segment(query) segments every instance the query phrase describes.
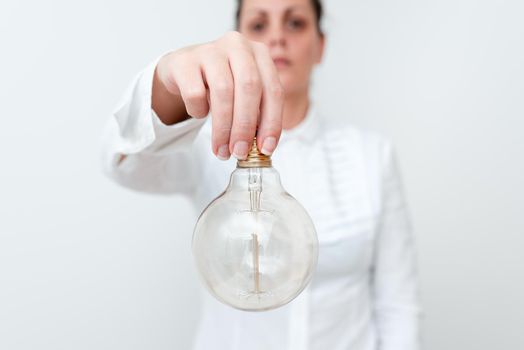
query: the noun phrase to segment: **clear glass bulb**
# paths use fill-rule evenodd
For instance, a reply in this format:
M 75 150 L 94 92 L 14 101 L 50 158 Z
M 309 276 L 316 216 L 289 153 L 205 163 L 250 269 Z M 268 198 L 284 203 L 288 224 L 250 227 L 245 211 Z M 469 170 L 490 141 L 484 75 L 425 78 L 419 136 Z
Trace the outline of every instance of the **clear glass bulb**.
M 310 281 L 318 260 L 318 240 L 313 222 L 301 204 L 285 191 L 281 184 L 279 174 L 271 165 L 270 159 L 257 151 L 255 141 L 247 161 L 238 161 L 238 166 L 231 176 L 229 185 L 223 193 L 209 204 L 199 217 L 193 234 L 192 249 L 197 268 L 207 289 L 220 301 L 235 308 L 248 311 L 260 311 L 273 309 L 286 304 L 300 294 Z

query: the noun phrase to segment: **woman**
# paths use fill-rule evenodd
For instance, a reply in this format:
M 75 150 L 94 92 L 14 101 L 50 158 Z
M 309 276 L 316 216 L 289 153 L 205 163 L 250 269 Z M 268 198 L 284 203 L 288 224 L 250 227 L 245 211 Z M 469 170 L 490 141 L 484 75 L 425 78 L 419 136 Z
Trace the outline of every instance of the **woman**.
M 104 168 L 108 175 L 122 185 L 142 191 L 187 194 L 199 211 L 225 188 L 236 159 L 245 159 L 251 141 L 256 133 L 258 146 L 264 154 L 273 154 L 273 164 L 280 172 L 284 187 L 304 205 L 315 223 L 320 245 L 318 266 L 312 281 L 302 294 L 284 307 L 263 313 L 243 312 L 224 305 L 204 293 L 205 305 L 195 345 L 195 349 L 291 349 L 415 350 L 419 348 L 418 339 L 419 314 L 413 241 L 391 143 L 375 133 L 362 131 L 346 124 L 332 125 L 318 116 L 310 100 L 309 89 L 312 69 L 321 61 L 326 39 L 321 28 L 322 6 L 318 0 L 245 0 L 238 2 L 237 32 L 227 33 L 216 41 L 184 48 L 163 55 L 140 74 L 109 122 L 105 137 Z

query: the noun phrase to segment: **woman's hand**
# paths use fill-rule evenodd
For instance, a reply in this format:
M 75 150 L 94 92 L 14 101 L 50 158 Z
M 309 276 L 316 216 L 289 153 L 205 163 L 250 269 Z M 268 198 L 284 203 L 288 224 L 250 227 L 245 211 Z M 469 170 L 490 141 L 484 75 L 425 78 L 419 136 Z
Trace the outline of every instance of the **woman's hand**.
M 175 112 L 185 109 L 190 116 L 196 118 L 203 118 L 210 112 L 212 116 L 212 150 L 219 159 L 228 159 L 231 154 L 240 159 L 245 159 L 256 133 L 258 147 L 265 154 L 271 154 L 277 145 L 282 129 L 282 113 L 284 98 L 284 92 L 274 63 L 265 44 L 248 40 L 239 32 L 229 32 L 217 40 L 207 43 L 183 48 L 167 54 L 161 58 L 157 66 L 153 86 L 153 108 L 165 124 L 172 124 L 183 119 Z

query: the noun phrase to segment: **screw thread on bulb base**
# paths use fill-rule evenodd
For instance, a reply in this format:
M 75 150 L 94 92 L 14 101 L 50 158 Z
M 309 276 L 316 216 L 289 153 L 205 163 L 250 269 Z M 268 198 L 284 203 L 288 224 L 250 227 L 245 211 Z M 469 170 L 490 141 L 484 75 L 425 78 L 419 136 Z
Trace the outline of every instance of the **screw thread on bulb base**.
M 245 160 L 237 160 L 237 168 L 255 168 L 272 167 L 271 157 L 260 152 L 257 146 L 256 136 L 253 141 L 252 146 Z

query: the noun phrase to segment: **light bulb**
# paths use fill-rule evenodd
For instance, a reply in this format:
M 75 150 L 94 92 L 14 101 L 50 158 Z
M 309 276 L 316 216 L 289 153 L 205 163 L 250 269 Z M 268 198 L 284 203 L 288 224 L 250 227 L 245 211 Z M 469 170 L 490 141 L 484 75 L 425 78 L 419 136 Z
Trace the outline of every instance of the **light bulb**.
M 271 165 L 271 159 L 258 151 L 255 140 L 246 160 L 239 160 L 225 191 L 208 205 L 198 219 L 193 233 L 192 248 L 194 259 L 202 280 L 210 293 L 220 301 L 235 308 L 248 311 L 261 311 L 273 309 L 287 304 L 302 292 L 310 281 L 317 263 L 318 255 L 318 240 L 313 222 L 301 204 L 285 191 L 281 184 L 279 174 Z

